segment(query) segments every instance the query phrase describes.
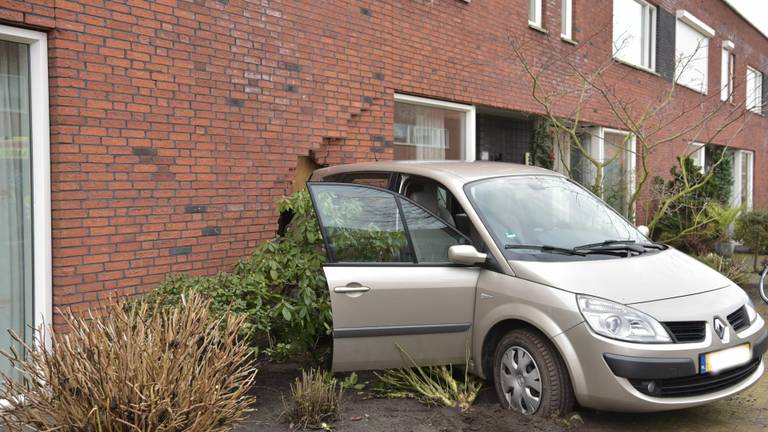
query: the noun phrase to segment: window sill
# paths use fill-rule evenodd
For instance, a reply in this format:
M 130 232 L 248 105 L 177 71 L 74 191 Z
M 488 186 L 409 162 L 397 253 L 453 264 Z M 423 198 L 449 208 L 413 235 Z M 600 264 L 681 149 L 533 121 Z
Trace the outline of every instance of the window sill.
M 615 57 L 613 57 L 614 61 L 618 63 L 638 70 L 651 74 L 655 76 L 660 76 L 660 74 L 654 70 L 650 69 L 646 67 L 629 62 L 623 60 Z
M 575 46 L 579 45 L 577 44 L 579 43 L 566 36 L 562 35 L 561 34 L 561 39 L 562 41 L 571 45 Z
M 548 31 L 540 26 L 536 24 L 529 21 L 528 23 L 528 27 L 539 32 L 544 34 L 548 34 Z
M 709 93 L 706 91 L 707 90 L 703 91 L 701 89 L 692 87 L 686 84 L 678 82 L 674 84 L 678 87 L 684 88 L 692 91 L 705 96 Z

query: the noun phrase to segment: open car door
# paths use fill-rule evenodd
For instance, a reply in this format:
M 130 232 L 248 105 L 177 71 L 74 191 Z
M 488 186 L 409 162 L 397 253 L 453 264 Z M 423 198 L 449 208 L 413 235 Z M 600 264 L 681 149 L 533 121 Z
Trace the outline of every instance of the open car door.
M 310 182 L 308 186 L 324 240 L 328 258 L 324 271 L 329 287 L 333 318 L 333 369 L 337 371 L 400 367 L 405 365 L 400 348 L 419 365 L 465 363 L 470 346 L 475 294 L 480 268 L 453 264 L 448 261 L 448 247 L 470 243 L 465 237 L 433 214 L 409 200 L 391 191 L 365 185 Z

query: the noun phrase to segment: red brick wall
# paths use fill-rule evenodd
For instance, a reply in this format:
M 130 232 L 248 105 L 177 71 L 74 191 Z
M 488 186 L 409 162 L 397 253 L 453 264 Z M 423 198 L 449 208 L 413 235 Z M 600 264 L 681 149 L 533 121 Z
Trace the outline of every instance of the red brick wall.
M 581 43 L 577 48 L 559 40 L 559 0 L 545 0 L 545 35 L 527 28 L 526 0 L 392 0 L 384 1 L 320 0 L 309 1 L 177 0 L 46 0 L 16 1 L 0 0 L 0 21 L 49 30 L 53 231 L 54 305 L 84 307 L 114 294 L 132 294 L 147 290 L 171 271 L 210 273 L 223 270 L 275 232 L 274 202 L 290 189 L 297 156 L 313 151 L 319 161 L 329 163 L 390 157 L 395 91 L 473 104 L 529 112 L 541 111 L 531 98 L 529 85 L 509 46 L 521 42 L 534 60 L 575 53 L 585 65 L 601 63 L 610 53 L 611 0 L 574 0 L 574 39 Z M 743 85 L 746 62 L 768 69 L 768 41 L 719 1 L 659 1 L 666 9 L 686 8 L 718 31 L 710 50 L 710 90 L 719 87 L 719 42 L 723 33 L 737 45 L 737 85 Z M 756 205 L 768 207 L 768 120 L 751 114 L 746 130 L 731 144 L 756 151 Z M 617 65 L 607 74 L 621 92 L 634 95 L 640 104 L 659 96 L 668 83 L 656 75 Z M 680 140 L 652 155 L 656 171 L 665 173 L 686 140 Z M 585 113 L 585 121 L 618 127 L 606 106 L 595 103 Z M 700 97 L 683 88 L 676 103 L 694 102 Z M 743 104 L 743 91 L 736 100 Z

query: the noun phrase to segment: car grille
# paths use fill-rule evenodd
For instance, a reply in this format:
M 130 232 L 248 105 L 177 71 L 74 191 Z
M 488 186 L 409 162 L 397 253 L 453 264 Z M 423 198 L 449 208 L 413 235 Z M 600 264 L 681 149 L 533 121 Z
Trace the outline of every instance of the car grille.
M 678 321 L 676 322 L 665 322 L 664 324 L 675 342 L 682 343 L 699 342 L 705 339 L 705 321 Z
M 745 307 L 738 308 L 739 309 L 727 316 L 727 320 L 734 329 L 734 330 L 739 331 L 749 326 L 748 318 L 747 313 Z
M 650 396 L 659 397 L 681 397 L 701 395 L 718 391 L 737 384 L 745 379 L 753 373 L 759 366 L 761 358 L 757 357 L 751 362 L 738 368 L 716 374 L 704 374 L 678 378 L 664 379 L 654 381 L 633 379 L 629 380 L 633 387 L 642 393 Z

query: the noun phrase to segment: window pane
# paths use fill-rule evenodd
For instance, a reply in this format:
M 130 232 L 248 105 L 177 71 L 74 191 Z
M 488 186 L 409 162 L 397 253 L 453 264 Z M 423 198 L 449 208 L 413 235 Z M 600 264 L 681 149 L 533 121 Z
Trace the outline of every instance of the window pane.
M 466 115 L 464 112 L 401 102 L 395 102 L 394 156 L 395 160 L 458 160 L 462 158 L 462 150 L 465 144 L 464 140 L 465 132 L 465 119 Z
M 390 177 L 390 173 L 344 173 L 328 176 L 323 180 L 327 182 L 350 183 L 372 186 L 386 189 L 389 187 Z
M 6 330 L 11 328 L 19 335 L 28 335 L 27 326 L 33 324 L 32 301 L 33 284 L 32 261 L 32 217 L 30 113 L 29 98 L 29 46 L 20 43 L 0 41 L 0 272 L 3 276 L 0 280 L 0 349 L 7 350 L 13 344 Z M 0 359 L 0 371 L 13 376 L 12 368 L 5 359 Z M 18 352 L 23 353 L 22 347 L 15 345 Z
M 747 67 L 746 100 L 746 108 L 760 114 L 762 106 L 762 74 L 754 69 Z
M 534 23 L 539 24 L 538 19 L 537 20 L 538 13 L 537 9 L 538 5 L 536 4 L 541 0 L 529 0 L 529 10 L 528 21 Z
M 741 192 L 741 203 L 748 208 L 751 208 L 751 204 L 752 192 L 751 188 L 752 182 L 751 183 L 752 173 L 752 152 L 742 152 L 741 163 L 741 180 L 740 178 L 741 186 L 740 188 Z
M 418 263 L 448 263 L 448 247 L 464 243 L 464 238 L 448 227 L 448 225 L 428 212 L 406 200 L 401 199 L 405 219 L 411 238 Z
M 675 41 L 676 49 L 676 75 L 678 83 L 703 93 L 706 93 L 707 88 L 708 54 L 708 38 L 691 27 L 678 19 L 676 26 L 676 37 Z
M 608 132 L 604 132 L 604 161 L 611 161 L 604 167 L 603 190 L 603 197 L 606 202 L 618 211 L 626 215 L 627 214 L 629 195 L 630 168 L 629 163 L 630 159 L 628 149 L 627 135 Z
M 385 191 L 349 185 L 325 185 L 315 184 L 310 187 L 317 207 L 317 211 L 329 245 L 331 258 L 337 262 L 413 262 L 412 256 L 394 195 Z
M 613 50 L 614 56 L 624 61 L 634 64 L 648 67 L 650 65 L 645 64 L 643 52 L 644 43 L 643 39 L 644 33 L 644 5 L 634 0 L 614 0 L 613 23 Z
M 561 34 L 563 37 L 570 38 L 572 37 L 572 0 L 562 0 L 561 5 Z

